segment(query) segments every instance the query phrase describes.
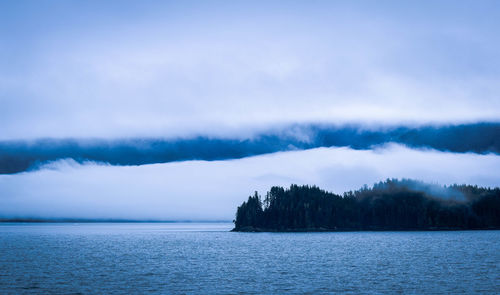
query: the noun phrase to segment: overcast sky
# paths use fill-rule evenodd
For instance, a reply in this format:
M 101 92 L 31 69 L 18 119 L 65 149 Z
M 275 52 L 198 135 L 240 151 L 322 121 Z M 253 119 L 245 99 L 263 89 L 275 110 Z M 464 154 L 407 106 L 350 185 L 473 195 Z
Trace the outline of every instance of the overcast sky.
M 136 1 L 25 1 L 0 1 L 0 140 L 47 138 L 97 138 L 164 137 L 202 135 L 231 136 L 286 124 L 320 123 L 402 124 L 500 122 L 500 1 Z M 457 154 L 427 150 L 415 150 L 391 145 L 373 150 L 355 151 L 348 148 L 296 151 L 218 162 L 191 161 L 135 167 L 117 167 L 88 163 L 81 165 L 68 160 L 55 162 L 41 170 L 11 175 L 0 175 L 0 216 L 186 219 L 232 219 L 235 207 L 256 189 L 263 193 L 272 185 L 315 184 L 338 193 L 390 177 L 408 177 L 445 184 L 456 182 L 500 186 L 500 155 Z
M 496 1 L 420 1 L 413 3 L 397 1 L 171 1 L 21 1 L 0 2 L 0 139 L 18 139 L 38 137 L 109 137 L 186 135 L 192 133 L 220 133 L 230 129 L 284 122 L 323 121 L 332 122 L 444 122 L 494 120 L 500 119 L 500 34 L 500 3 Z

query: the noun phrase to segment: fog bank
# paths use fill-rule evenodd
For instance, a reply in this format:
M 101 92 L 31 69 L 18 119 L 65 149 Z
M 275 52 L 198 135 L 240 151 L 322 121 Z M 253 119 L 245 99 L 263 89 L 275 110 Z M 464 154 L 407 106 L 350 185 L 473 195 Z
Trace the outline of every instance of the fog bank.
M 357 189 L 365 184 L 369 185 L 387 178 L 411 178 L 439 184 L 467 183 L 483 186 L 500 186 L 500 156 L 490 154 L 482 155 L 466 153 L 462 154 L 441 152 L 433 150 L 416 150 L 397 145 L 391 145 L 384 148 L 369 150 L 355 150 L 348 148 L 320 148 L 303 151 L 292 151 L 225 161 L 190 161 L 127 167 L 100 165 L 94 163 L 78 164 L 71 160 L 64 160 L 53 163 L 38 171 L 11 175 L 0 175 L 0 217 L 65 218 L 144 219 L 171 220 L 232 220 L 237 206 L 256 190 L 263 194 L 273 185 L 287 186 L 293 183 L 315 185 L 336 193 Z

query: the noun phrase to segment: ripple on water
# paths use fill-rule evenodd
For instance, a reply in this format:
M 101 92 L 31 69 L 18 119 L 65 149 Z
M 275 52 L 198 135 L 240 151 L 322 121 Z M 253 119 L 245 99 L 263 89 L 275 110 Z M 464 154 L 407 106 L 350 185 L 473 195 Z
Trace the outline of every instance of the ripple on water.
M 230 224 L 0 224 L 0 294 L 35 293 L 85 294 L 90 293 L 125 294 L 134 293 L 180 294 L 191 293 L 195 294 L 304 293 L 316 294 L 337 292 L 368 293 L 500 293 L 500 231 L 406 232 L 275 233 L 229 233 Z

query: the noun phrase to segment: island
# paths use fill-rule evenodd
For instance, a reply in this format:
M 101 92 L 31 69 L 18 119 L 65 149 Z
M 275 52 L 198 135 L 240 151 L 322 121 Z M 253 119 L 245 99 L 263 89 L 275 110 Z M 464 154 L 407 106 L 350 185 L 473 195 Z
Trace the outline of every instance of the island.
M 263 198 L 256 192 L 237 208 L 234 231 L 243 232 L 291 232 L 326 231 L 442 230 L 500 229 L 500 188 L 487 188 L 469 185 L 460 185 L 442 186 L 409 179 L 387 179 L 386 181 L 377 183 L 370 187 L 365 186 L 359 190 L 346 192 L 341 196 L 321 189 L 316 186 L 292 185 L 287 189 L 276 186 L 271 188 Z

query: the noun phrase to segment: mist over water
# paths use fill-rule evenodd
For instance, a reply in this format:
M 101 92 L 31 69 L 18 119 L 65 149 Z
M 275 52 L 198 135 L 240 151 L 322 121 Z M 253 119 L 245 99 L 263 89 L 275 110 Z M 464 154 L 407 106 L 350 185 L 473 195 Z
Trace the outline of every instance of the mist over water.
M 337 199 L 355 205 L 341 207 L 359 217 L 372 216 L 359 224 L 368 225 L 393 217 L 394 227 L 358 227 L 364 229 L 409 229 L 410 220 L 420 221 L 421 229 L 457 229 L 453 224 L 478 225 L 490 229 L 498 224 L 499 190 L 480 190 L 473 186 L 500 187 L 500 0 L 341 1 L 260 1 L 88 0 L 0 1 L 0 294 L 330 294 L 335 293 L 500 294 L 500 231 L 280 233 L 230 233 L 238 206 L 256 191 L 262 196 L 274 186 L 288 187 L 292 184 L 314 186 L 338 194 L 397 178 L 410 188 L 393 194 L 366 196 L 362 211 L 347 197 Z M 326 219 L 335 231 L 341 206 L 326 207 L 321 194 L 311 195 L 306 188 L 302 204 L 296 207 L 297 193 L 280 210 L 295 230 L 301 219 L 306 230 Z M 241 216 L 254 231 L 260 202 L 256 196 Z M 453 190 L 453 184 L 467 184 L 464 198 L 478 198 L 462 207 L 464 196 Z M 16 220 L 45 221 L 18 224 Z
M 9 175 L 0 175 L 0 217 L 5 218 L 57 218 L 165 220 L 233 220 L 237 206 L 256 190 L 263 194 L 275 185 L 287 187 L 291 184 L 315 185 L 338 194 L 390 178 L 410 178 L 437 185 L 425 188 L 431 190 L 440 190 L 438 185 L 465 184 L 494 187 L 500 183 L 500 157 L 493 154 L 450 153 L 431 150 L 416 150 L 397 145 L 390 145 L 379 149 L 369 150 L 355 150 L 348 148 L 321 148 L 302 151 L 289 151 L 234 160 L 216 161 L 189 161 L 150 165 L 121 167 L 88 163 L 83 165 L 70 160 L 57 161 L 38 171 Z

